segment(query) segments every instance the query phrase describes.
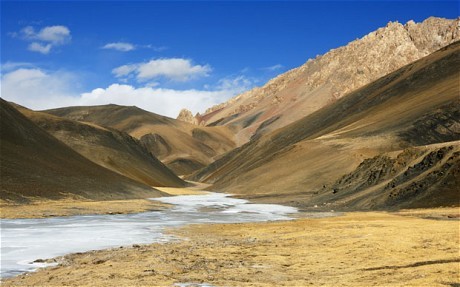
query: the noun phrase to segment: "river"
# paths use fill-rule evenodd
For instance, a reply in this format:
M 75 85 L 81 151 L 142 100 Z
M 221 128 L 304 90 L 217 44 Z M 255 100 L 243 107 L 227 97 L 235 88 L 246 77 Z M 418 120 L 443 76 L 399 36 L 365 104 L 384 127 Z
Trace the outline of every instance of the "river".
M 289 215 L 298 211 L 294 207 L 271 204 L 252 204 L 246 200 L 233 198 L 227 194 L 217 193 L 209 193 L 202 195 L 187 195 L 151 199 L 172 204 L 172 208 L 165 210 L 123 215 L 93 215 L 36 219 L 1 219 L 1 278 L 7 278 L 48 265 L 42 262 L 33 262 L 39 259 L 47 259 L 71 253 L 115 247 L 168 241 L 174 238 L 163 231 L 167 228 L 199 223 L 231 223 L 273 221 L 290 219 Z

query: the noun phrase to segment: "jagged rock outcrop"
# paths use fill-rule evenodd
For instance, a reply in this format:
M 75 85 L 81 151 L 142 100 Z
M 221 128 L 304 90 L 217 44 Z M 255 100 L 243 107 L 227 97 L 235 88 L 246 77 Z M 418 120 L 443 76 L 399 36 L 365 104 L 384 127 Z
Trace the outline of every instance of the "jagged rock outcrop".
M 190 110 L 183 108 L 185 109 L 182 109 L 177 117 L 177 121 L 178 120 L 192 124 L 197 125 L 199 124 L 199 120 L 198 119 L 199 115 L 198 113 L 195 117 Z
M 202 117 L 206 124 L 230 125 L 239 129 L 240 144 L 244 143 L 257 132 L 267 132 L 286 125 L 307 115 L 333 102 L 347 94 L 371 82 L 460 39 L 460 19 L 453 20 L 431 17 L 420 23 L 409 21 L 404 25 L 397 22 L 390 22 L 386 26 L 375 31 L 342 47 L 334 49 L 322 56 L 309 60 L 303 65 L 287 72 L 269 81 L 266 85 L 251 90 L 235 97 L 226 102 L 208 109 Z M 255 118 L 249 126 L 244 125 L 248 118 Z M 264 129 L 257 128 L 266 121 L 271 121 L 269 125 L 265 125 Z M 278 117 L 276 121 L 272 121 L 274 117 Z

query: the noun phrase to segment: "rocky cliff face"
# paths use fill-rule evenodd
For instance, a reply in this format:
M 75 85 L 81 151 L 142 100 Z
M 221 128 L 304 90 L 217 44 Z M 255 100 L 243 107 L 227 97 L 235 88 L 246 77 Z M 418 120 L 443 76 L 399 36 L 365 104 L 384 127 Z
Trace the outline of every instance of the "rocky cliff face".
M 202 116 L 205 120 L 205 124 L 230 125 L 239 128 L 240 143 L 243 143 L 256 134 L 263 133 L 286 125 L 307 115 L 357 89 L 408 64 L 460 39 L 460 19 L 453 20 L 431 17 L 420 23 L 409 21 L 404 25 L 397 22 L 391 22 L 384 27 L 350 43 L 346 46 L 334 49 L 322 56 L 309 60 L 303 65 L 287 72 L 269 81 L 265 86 L 251 90 L 235 97 L 226 102 L 211 108 Z

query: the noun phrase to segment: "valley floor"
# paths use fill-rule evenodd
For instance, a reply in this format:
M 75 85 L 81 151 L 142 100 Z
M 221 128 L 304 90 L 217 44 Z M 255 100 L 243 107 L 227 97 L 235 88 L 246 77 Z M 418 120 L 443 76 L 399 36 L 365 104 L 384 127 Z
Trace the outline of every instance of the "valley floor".
M 336 217 L 313 219 L 300 218 L 292 221 L 236 224 L 195 225 L 170 231 L 186 239 L 165 244 L 137 245 L 130 247 L 68 255 L 60 259 L 61 265 L 26 275 L 22 275 L 2 282 L 4 286 L 173 286 L 188 286 L 179 283 L 208 283 L 202 286 L 460 286 L 459 223 L 459 208 L 443 208 L 427 210 L 411 210 L 393 214 L 381 212 L 355 212 Z

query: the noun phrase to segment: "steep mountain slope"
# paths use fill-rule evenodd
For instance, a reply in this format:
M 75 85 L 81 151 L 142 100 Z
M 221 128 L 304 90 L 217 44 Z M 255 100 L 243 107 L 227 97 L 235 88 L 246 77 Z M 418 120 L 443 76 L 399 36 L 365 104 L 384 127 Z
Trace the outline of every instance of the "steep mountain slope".
M 81 107 L 72 107 L 49 110 L 44 112 L 73 120 L 92 123 L 102 126 L 116 129 L 125 132 L 138 139 L 151 152 L 177 174 L 181 175 L 190 173 L 209 164 L 220 155 L 234 148 L 233 134 L 228 127 L 200 127 L 145 111 L 136 107 L 129 107 L 113 105 Z
M 91 161 L 113 171 L 140 182 L 150 186 L 161 186 L 182 187 L 187 184 L 178 177 L 162 163 L 146 150 L 138 141 L 127 134 L 113 129 L 103 128 L 93 124 L 87 124 L 58 117 L 49 114 L 37 112 L 22 108 L 18 110 L 39 126 L 54 136 Z
M 0 162 L 1 186 L 0 199 L 17 202 L 26 202 L 36 199 L 56 199 L 68 197 L 75 197 L 99 200 L 150 197 L 162 196 L 163 193 L 140 183 L 104 168 L 88 160 L 37 126 L 9 104 L 0 98 L 1 126 Z
M 446 204 L 459 204 L 458 180 L 458 157 L 460 134 L 459 126 L 460 90 L 459 84 L 460 42 L 456 42 L 412 64 L 406 66 L 350 94 L 298 121 L 276 131 L 253 140 L 223 157 L 195 175 L 192 179 L 214 183 L 214 188 L 267 201 L 285 202 L 304 207 L 334 202 L 340 197 L 345 197 L 335 203 L 340 207 L 361 208 L 399 206 L 422 206 Z M 448 151 L 443 151 L 442 164 L 432 164 L 416 177 L 403 177 L 401 182 L 376 193 L 369 191 L 373 184 L 363 189 L 361 201 L 349 201 L 350 197 L 355 196 L 356 188 L 351 188 L 347 194 L 338 191 L 341 185 L 340 178 L 346 174 L 354 171 L 364 159 L 382 155 L 394 158 L 417 145 L 418 155 L 403 162 L 401 167 L 385 180 L 390 180 L 406 170 L 418 160 L 424 162 L 421 156 L 444 149 L 436 144 L 450 141 Z M 404 200 L 390 200 L 390 194 L 400 194 Z M 416 193 L 409 193 L 409 189 L 417 189 Z M 418 185 L 417 181 L 426 181 L 423 185 Z M 429 177 L 428 173 L 438 175 Z
M 450 20 L 432 17 L 419 24 L 410 21 L 405 25 L 395 22 L 390 22 L 387 26 L 354 41 L 345 46 L 332 50 L 324 55 L 308 61 L 303 65 L 279 76 L 270 81 L 263 87 L 257 88 L 237 96 L 229 101 L 208 109 L 206 113 L 195 119 L 203 125 L 219 125 L 230 126 L 237 131 L 237 143 L 241 145 L 248 141 L 251 137 L 270 132 L 302 118 L 327 105 L 331 104 L 346 94 L 363 86 L 443 47 L 460 39 L 460 20 Z

